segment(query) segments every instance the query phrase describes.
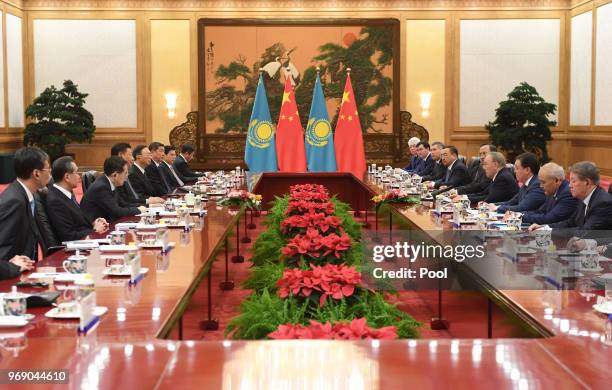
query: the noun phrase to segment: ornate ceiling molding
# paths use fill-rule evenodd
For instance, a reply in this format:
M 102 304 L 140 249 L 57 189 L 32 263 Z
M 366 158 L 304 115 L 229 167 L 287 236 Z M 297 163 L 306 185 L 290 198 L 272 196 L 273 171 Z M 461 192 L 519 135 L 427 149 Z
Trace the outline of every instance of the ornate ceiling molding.
M 25 10 L 48 10 L 59 9 L 90 10 L 94 9 L 115 10 L 179 10 L 260 11 L 272 12 L 277 10 L 284 11 L 292 10 L 301 11 L 332 10 L 372 10 L 376 9 L 385 10 L 408 10 L 419 9 L 423 10 L 516 9 L 569 9 L 576 0 L 330 0 L 280 0 L 276 1 L 264 0 L 219 1 L 205 0 L 128 0 L 124 1 L 116 0 L 20 0 Z

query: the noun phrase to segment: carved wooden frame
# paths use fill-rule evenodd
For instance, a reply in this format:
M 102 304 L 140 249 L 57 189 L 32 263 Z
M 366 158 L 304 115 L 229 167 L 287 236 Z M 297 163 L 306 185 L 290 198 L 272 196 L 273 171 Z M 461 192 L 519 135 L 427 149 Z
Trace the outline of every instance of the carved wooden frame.
M 400 110 L 400 19 L 383 18 L 373 19 L 276 19 L 272 20 L 258 19 L 218 19 L 200 18 L 198 22 L 198 100 L 199 119 L 196 137 L 196 161 L 199 166 L 234 166 L 243 162 L 245 135 L 237 135 L 207 134 L 205 126 L 206 109 L 205 100 L 205 78 L 206 70 L 204 29 L 208 26 L 286 26 L 290 27 L 309 26 L 360 25 L 381 25 L 390 26 L 393 30 L 393 88 L 392 111 L 392 133 L 382 134 L 373 133 L 364 135 L 366 154 L 367 160 L 378 160 L 399 161 L 402 154 L 400 148 L 402 144 L 399 142 L 401 133 Z

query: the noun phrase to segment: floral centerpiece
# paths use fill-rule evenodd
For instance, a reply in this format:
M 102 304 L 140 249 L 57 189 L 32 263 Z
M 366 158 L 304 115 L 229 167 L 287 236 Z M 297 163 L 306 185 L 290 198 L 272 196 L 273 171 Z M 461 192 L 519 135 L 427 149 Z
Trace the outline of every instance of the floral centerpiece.
M 280 325 L 277 330 L 267 336 L 272 339 L 325 339 L 348 340 L 373 339 L 397 339 L 397 330 L 395 326 L 388 326 L 376 329 L 368 326 L 366 318 L 354 318 L 350 323 L 342 322 L 338 322 L 333 325 L 329 322 L 323 324 L 313 320 L 310 321 L 310 325 L 306 326 L 299 324 L 290 324 Z
M 337 300 L 352 296 L 356 289 L 361 283 L 361 274 L 353 267 L 348 267 L 344 265 L 339 265 L 327 264 L 323 266 L 316 266 L 311 264 L 309 269 L 303 270 L 295 268 L 293 269 L 287 269 L 283 272 L 283 276 L 275 285 L 279 287 L 278 294 L 281 298 L 285 298 L 290 295 L 302 297 L 314 297 L 319 296 L 318 302 L 321 307 L 324 305 L 328 297 Z
M 409 193 L 404 190 L 398 189 L 393 189 L 389 191 L 379 195 L 373 196 L 372 201 L 374 202 L 377 209 L 381 206 L 386 203 L 400 203 L 415 204 L 420 203 L 420 198 Z
M 303 234 L 299 234 L 292 238 L 282 249 L 282 254 L 286 256 L 291 260 L 299 255 L 306 256 L 317 262 L 343 262 L 342 255 L 351 248 L 351 240 L 347 233 L 342 232 L 340 235 L 334 233 L 323 235 L 315 227 L 311 227 Z
M 228 193 L 227 196 L 217 202 L 217 204 L 223 206 L 227 206 L 231 208 L 240 208 L 244 203 L 248 209 L 255 210 L 260 210 L 262 197 L 261 195 L 255 194 L 242 190 L 233 190 Z

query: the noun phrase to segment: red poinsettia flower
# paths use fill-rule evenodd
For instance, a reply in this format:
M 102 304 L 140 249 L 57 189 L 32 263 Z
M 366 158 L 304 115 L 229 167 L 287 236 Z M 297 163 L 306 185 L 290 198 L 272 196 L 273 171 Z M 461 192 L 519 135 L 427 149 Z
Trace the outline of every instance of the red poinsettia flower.
M 385 327 L 378 329 L 372 328 L 367 325 L 366 318 L 357 318 L 348 323 L 339 322 L 332 326 L 329 321 L 324 324 L 311 320 L 309 325 L 305 326 L 300 324 L 291 324 L 279 325 L 278 329 L 267 336 L 273 339 L 331 339 L 348 340 L 371 339 L 397 339 L 397 334 L 396 327 L 392 326 Z
M 339 300 L 345 297 L 349 297 L 354 294 L 356 286 L 360 285 L 362 280 L 360 273 L 356 271 L 355 267 L 349 267 L 342 265 L 327 264 L 323 266 L 315 266 L 311 264 L 309 269 L 305 270 L 295 269 L 286 269 L 283 273 L 283 277 L 277 281 L 276 286 L 279 287 L 278 294 L 281 298 L 285 298 L 290 295 L 308 297 L 315 291 L 321 294 L 319 301 L 320 306 L 324 305 L 328 297 Z

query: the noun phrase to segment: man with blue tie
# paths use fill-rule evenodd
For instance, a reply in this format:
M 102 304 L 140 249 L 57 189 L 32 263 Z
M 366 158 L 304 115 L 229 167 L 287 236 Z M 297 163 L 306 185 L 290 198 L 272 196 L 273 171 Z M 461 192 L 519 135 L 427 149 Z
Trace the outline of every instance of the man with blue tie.
M 81 182 L 81 178 L 78 172 L 78 168 L 72 157 L 68 156 L 63 156 L 53 162 L 52 167 L 52 175 L 54 183 L 49 189 L 46 204 L 46 209 L 51 225 L 59 240 L 63 242 L 81 239 L 94 232 L 101 233 L 108 229 L 108 224 L 104 218 L 97 218 L 93 223 L 89 221 L 82 211 L 73 192 Z
M 561 236 L 598 237 L 607 236 L 607 230 L 612 230 L 612 196 L 599 186 L 600 175 L 597 166 L 593 163 L 589 161 L 584 161 L 573 164 L 570 168 L 570 180 L 569 184 L 571 193 L 574 198 L 578 199 L 578 205 L 570 217 L 564 220 L 549 224 L 553 230 L 566 229 L 566 230 L 557 234 Z M 539 224 L 532 224 L 529 229 L 534 230 L 543 227 Z
M 49 156 L 39 148 L 33 147 L 25 147 L 16 151 L 14 159 L 14 167 L 17 178 L 0 196 L 0 258 L 2 262 L 20 255 L 27 256 L 32 259 L 36 260 L 38 255 L 38 245 L 44 246 L 44 242 L 40 233 L 39 222 L 36 215 L 34 194 L 40 189 L 46 186 L 50 178 Z
M 536 155 L 530 152 L 521 154 L 516 158 L 515 165 L 515 174 L 518 181 L 523 183 L 517 194 L 508 201 L 501 203 L 497 206 L 491 205 L 490 209 L 495 210 L 499 213 L 505 213 L 506 211 L 521 212 L 537 210 L 545 201 L 546 197 L 537 176 L 540 168 L 538 160 Z
M 538 174 L 540 185 L 547 197 L 545 202 L 537 210 L 525 212 L 522 217 L 522 222 L 542 225 L 554 223 L 568 219 L 574 212 L 577 206 L 578 200 L 573 197 L 569 188 L 569 184 L 565 178 L 565 173 L 563 167 L 553 162 L 545 164 L 541 167 Z
M 414 172 L 416 174 L 422 177 L 431 175 L 434 169 L 435 163 L 431 154 L 430 150 L 430 146 L 428 142 L 422 141 L 417 144 L 417 154 L 421 160 L 420 164 Z

